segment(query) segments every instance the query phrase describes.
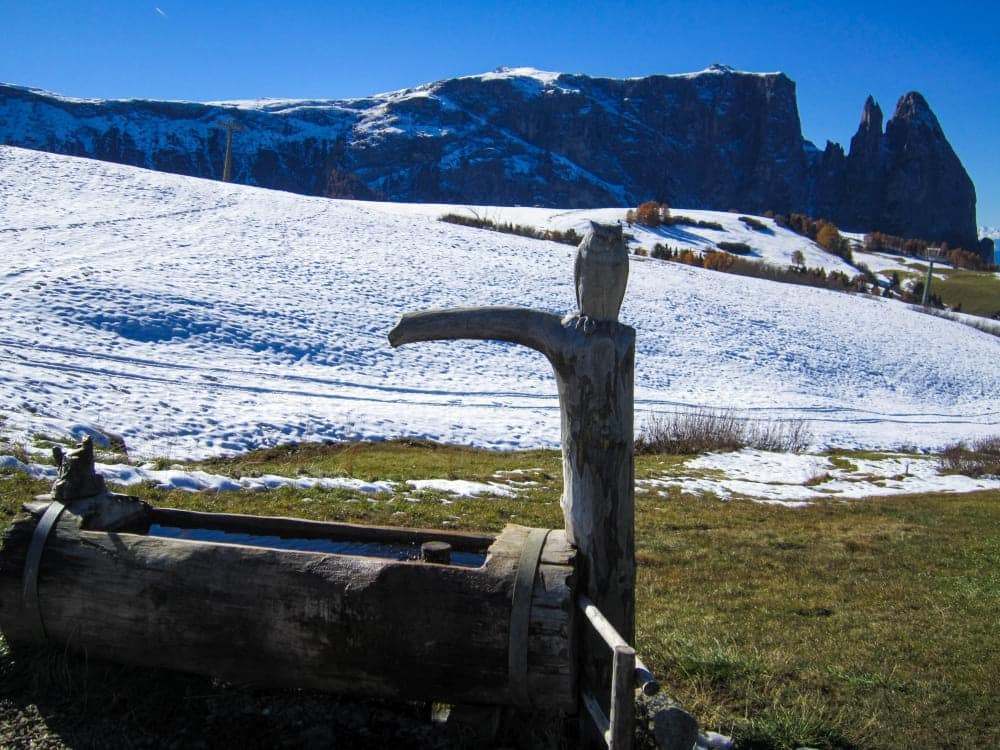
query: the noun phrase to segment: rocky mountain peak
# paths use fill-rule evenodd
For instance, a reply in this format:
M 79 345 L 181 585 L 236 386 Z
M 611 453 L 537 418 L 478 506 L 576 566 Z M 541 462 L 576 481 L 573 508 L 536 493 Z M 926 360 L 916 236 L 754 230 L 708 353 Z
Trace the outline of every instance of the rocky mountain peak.
M 971 250 L 976 249 L 978 244 L 975 229 L 975 190 L 971 180 L 945 136 L 939 123 L 924 97 L 917 92 L 909 92 L 899 99 L 894 115 L 887 123 L 882 145 L 885 156 L 881 170 L 884 176 L 879 188 L 886 197 L 882 223 L 888 232 L 942 241 Z
M 856 160 L 861 159 L 865 162 L 860 166 L 862 171 L 867 171 L 877 161 L 883 135 L 883 114 L 880 107 L 871 95 L 869 95 L 864 106 L 860 123 L 857 131 L 850 144 L 850 155 Z
M 899 98 L 892 120 L 907 123 L 914 126 L 924 127 L 943 136 L 943 132 L 937 118 L 931 109 L 926 100 L 919 92 L 912 91 Z
M 869 95 L 866 100 L 863 110 L 862 117 L 859 130 L 874 131 L 881 135 L 883 122 L 883 113 L 880 107 L 873 97 Z

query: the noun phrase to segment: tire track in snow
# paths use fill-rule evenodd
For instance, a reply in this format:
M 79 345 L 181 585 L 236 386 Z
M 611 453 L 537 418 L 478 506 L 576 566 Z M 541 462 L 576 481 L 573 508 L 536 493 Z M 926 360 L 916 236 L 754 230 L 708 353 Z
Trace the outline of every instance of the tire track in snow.
M 21 227 L 0 227 L 0 233 L 18 233 L 30 231 L 69 230 L 88 228 L 94 228 L 122 224 L 180 217 L 201 214 L 230 209 L 237 205 L 236 200 L 211 206 L 200 207 L 156 214 L 145 214 L 141 216 L 133 216 L 99 220 L 91 222 L 72 222 L 64 224 L 55 224 Z
M 526 393 L 501 393 L 494 391 L 473 392 L 452 390 L 400 388 L 342 381 L 318 381 L 311 378 L 255 372 L 215 370 L 252 377 L 257 380 L 297 381 L 312 385 L 328 384 L 342 390 L 326 392 L 229 382 L 203 377 L 199 380 L 189 380 L 129 371 L 18 357 L 17 363 L 22 367 L 78 375 L 90 375 L 109 379 L 109 385 L 114 380 L 125 380 L 178 387 L 263 395 L 278 395 L 302 398 L 389 404 L 403 404 L 421 406 L 461 405 L 466 406 L 500 406 L 513 409 L 527 409 L 540 408 L 538 403 L 518 404 L 518 400 L 542 402 L 555 401 L 556 393 L 549 396 Z M 383 398 L 367 395 L 349 395 L 349 391 L 390 393 L 421 397 L 417 398 Z M 198 375 L 200 368 L 178 367 L 158 363 L 148 364 L 149 369 L 184 369 Z M 0 382 L 23 383 L 25 379 L 0 375 Z M 10 358 L 0 357 L 0 361 L 14 361 Z M 140 368 L 148 365 L 130 362 Z M 100 355 L 88 355 L 100 360 Z

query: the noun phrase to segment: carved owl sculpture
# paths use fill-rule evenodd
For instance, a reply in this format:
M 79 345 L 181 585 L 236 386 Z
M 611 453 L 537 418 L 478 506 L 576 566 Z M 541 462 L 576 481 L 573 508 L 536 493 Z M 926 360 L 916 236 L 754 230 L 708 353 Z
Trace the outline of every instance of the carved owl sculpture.
M 591 228 L 580 244 L 575 264 L 575 283 L 579 314 L 578 328 L 582 322 L 585 333 L 592 331 L 598 321 L 616 321 L 624 297 L 629 271 L 628 253 L 620 225 L 603 225 L 591 221 Z

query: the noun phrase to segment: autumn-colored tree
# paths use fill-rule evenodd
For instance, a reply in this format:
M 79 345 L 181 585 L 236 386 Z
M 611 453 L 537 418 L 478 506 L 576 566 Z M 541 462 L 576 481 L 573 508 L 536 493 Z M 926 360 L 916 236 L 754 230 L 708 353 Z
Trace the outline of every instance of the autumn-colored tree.
M 836 226 L 831 223 L 823 222 L 819 230 L 816 235 L 816 242 L 822 247 L 828 250 L 832 250 L 836 246 L 840 239 L 840 235 Z
M 954 249 L 948 255 L 949 262 L 957 268 L 963 268 L 973 270 L 982 270 L 983 266 L 982 260 L 979 255 L 960 249 Z
M 686 249 L 681 252 L 678 260 L 682 263 L 693 266 L 701 266 L 703 265 L 701 256 L 697 255 L 691 249 Z
M 719 271 L 728 271 L 735 263 L 736 257 L 725 252 L 708 252 L 703 257 L 702 263 L 704 268 Z
M 815 238 L 816 243 L 831 253 L 851 263 L 853 260 L 849 241 L 840 234 L 836 226 L 830 222 L 820 221 L 818 227 Z
M 656 201 L 647 201 L 640 205 L 636 212 L 635 223 L 652 228 L 659 227 L 661 223 L 660 206 Z

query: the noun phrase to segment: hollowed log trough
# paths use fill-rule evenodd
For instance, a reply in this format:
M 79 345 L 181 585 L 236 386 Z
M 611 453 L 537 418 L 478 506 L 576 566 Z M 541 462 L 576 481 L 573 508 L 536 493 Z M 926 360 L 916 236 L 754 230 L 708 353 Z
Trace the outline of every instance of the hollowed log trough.
M 577 647 L 574 620 L 575 552 L 562 530 L 537 530 L 510 524 L 497 535 L 379 527 L 156 508 L 138 499 L 106 492 L 96 497 L 59 503 L 46 495 L 27 505 L 6 534 L 0 552 L 0 627 L 11 644 L 41 641 L 108 660 L 217 676 L 230 681 L 307 688 L 369 696 L 469 704 L 514 705 L 573 713 L 577 706 Z M 444 542 L 454 550 L 450 564 L 368 556 L 380 548 L 415 550 L 427 542 Z M 270 538 L 367 544 L 359 554 L 269 548 Z M 204 535 L 244 534 L 241 543 L 175 537 Z

